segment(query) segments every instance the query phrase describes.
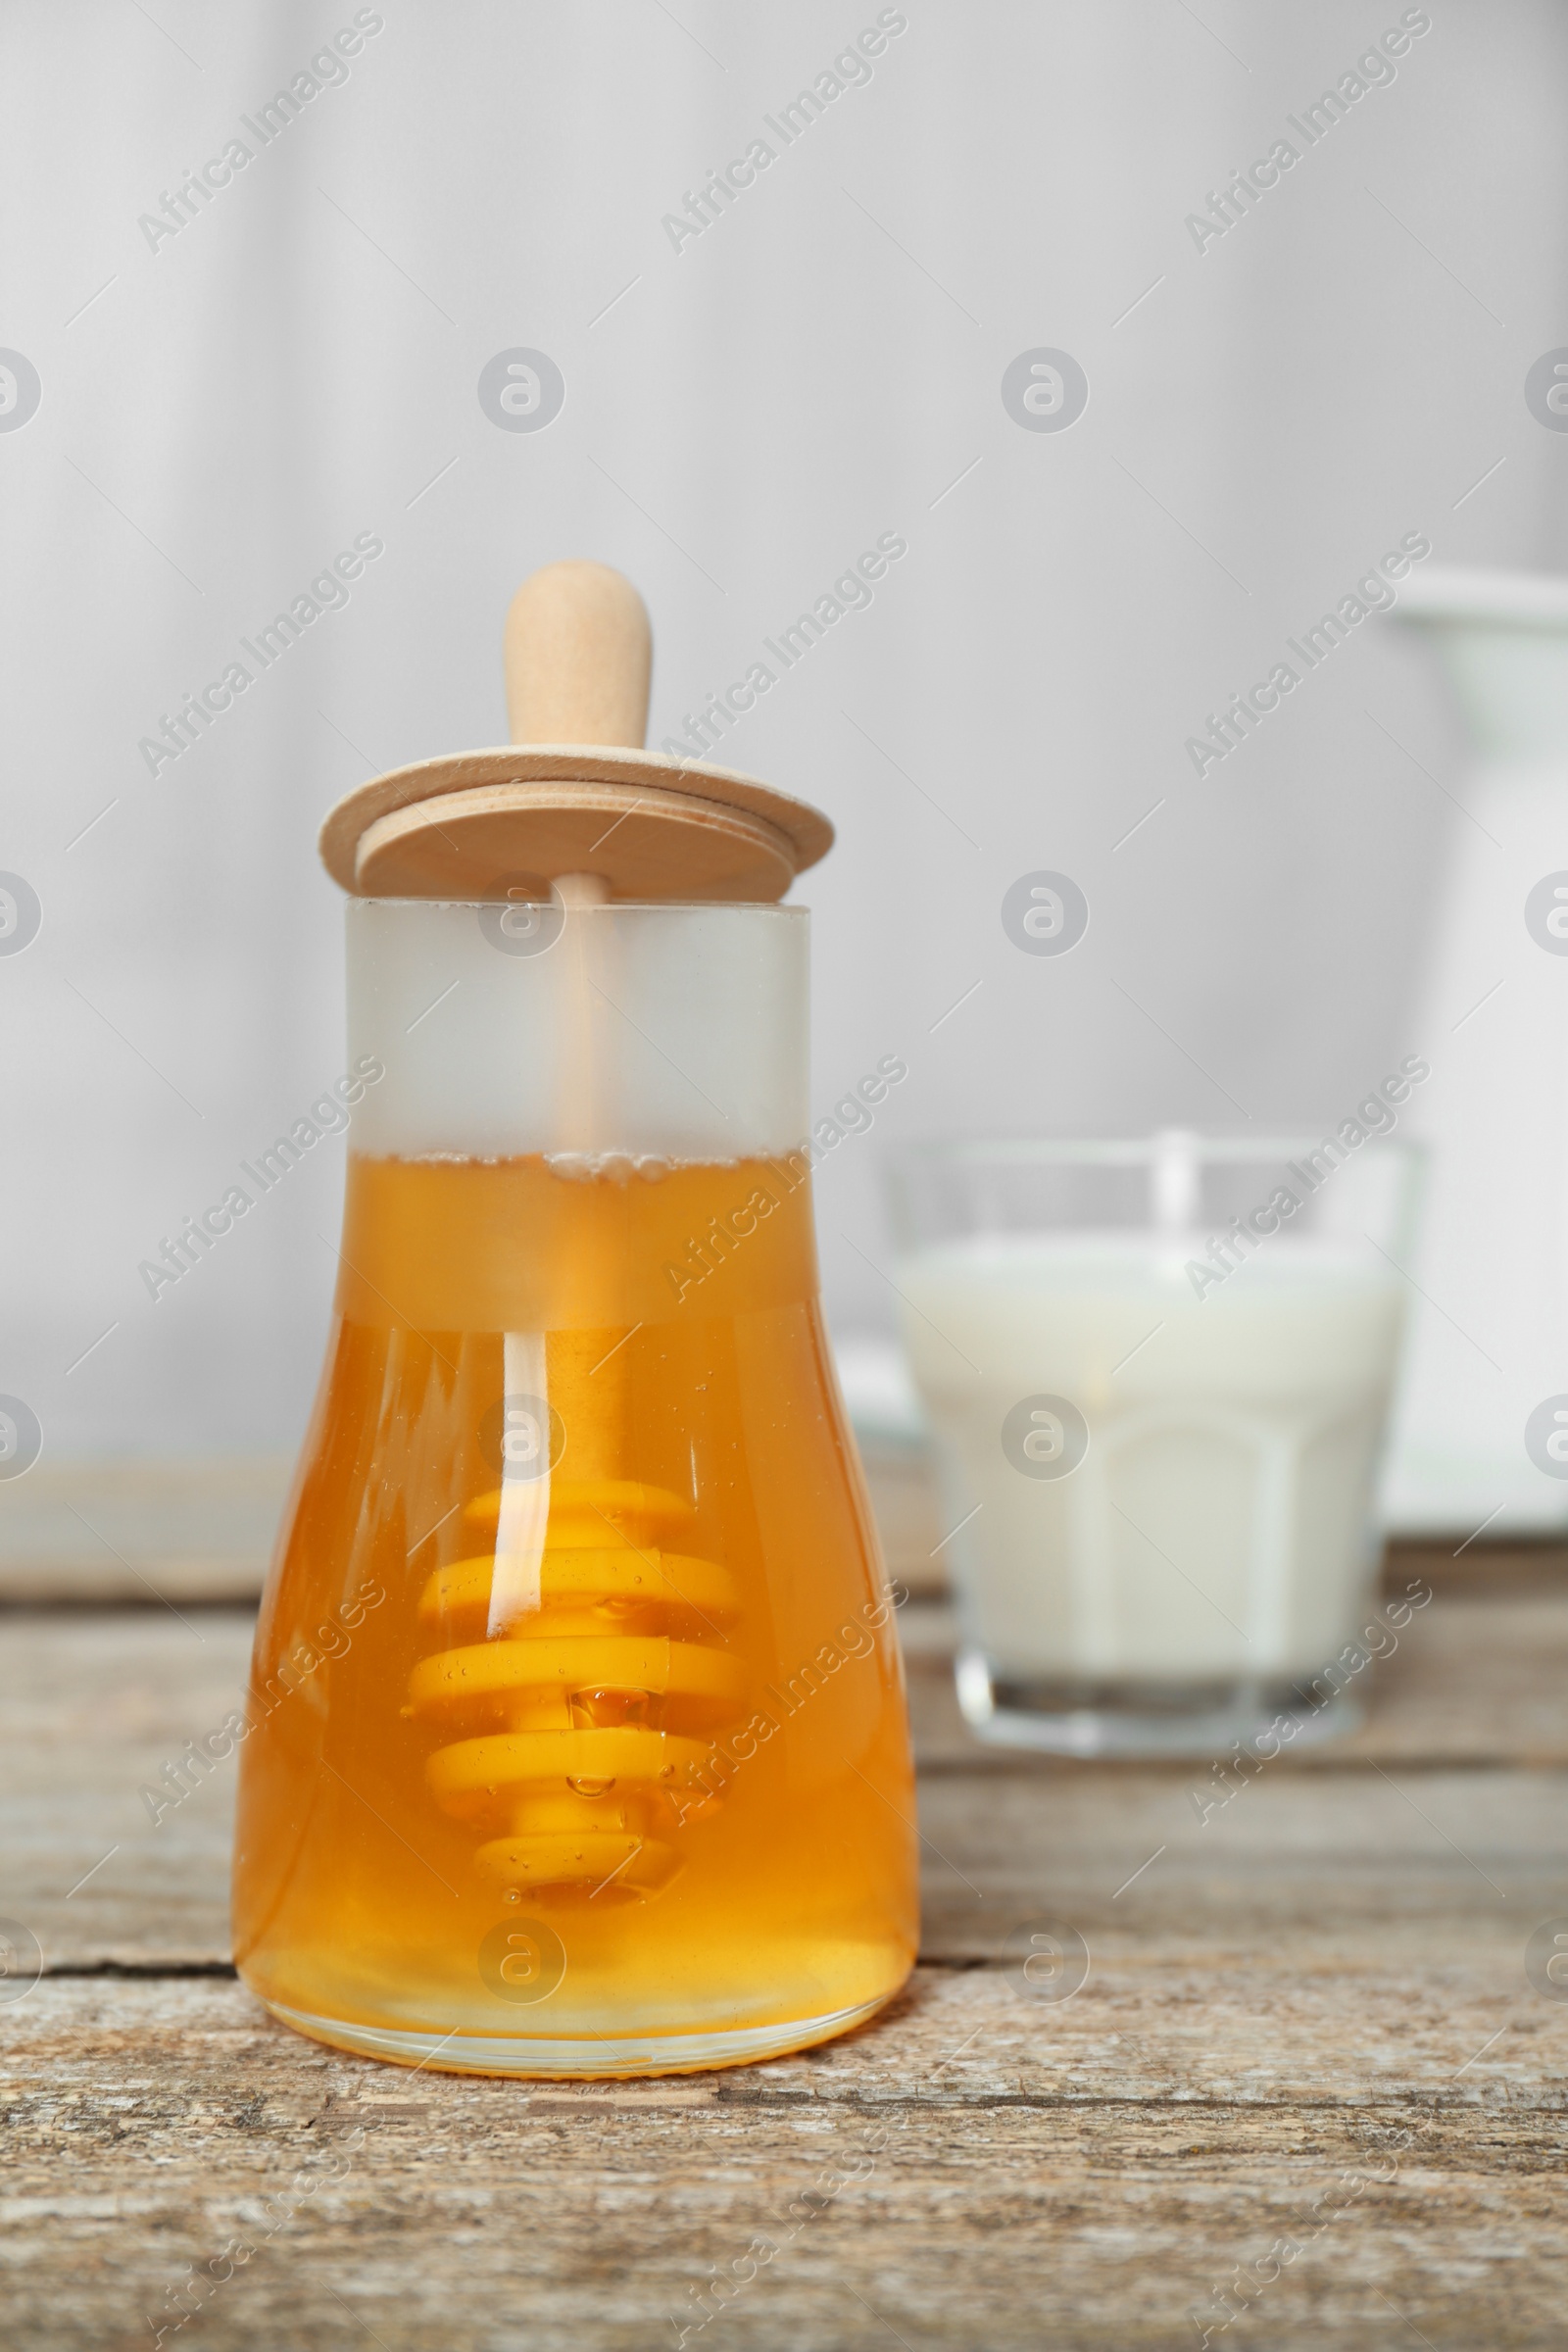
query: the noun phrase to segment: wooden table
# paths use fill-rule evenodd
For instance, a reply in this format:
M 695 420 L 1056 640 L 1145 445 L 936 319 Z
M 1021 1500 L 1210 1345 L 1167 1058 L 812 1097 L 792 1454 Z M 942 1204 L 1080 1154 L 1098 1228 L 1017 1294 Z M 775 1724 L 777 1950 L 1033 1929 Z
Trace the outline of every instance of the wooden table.
M 320 2048 L 270 2021 L 232 1977 L 225 1932 L 229 1787 L 215 1780 L 154 1833 L 136 1790 L 238 1700 L 251 1634 L 231 1562 L 210 1600 L 185 1576 L 174 1610 L 149 1597 L 150 1550 L 112 1588 L 50 1609 L 19 1569 L 4 1619 L 5 1912 L 40 1940 L 43 1980 L 0 2010 L 5 2029 L 4 2342 L 96 2352 L 153 2344 L 193 2266 L 207 2280 L 198 2315 L 165 2344 L 439 2352 L 673 2346 L 716 2276 L 730 2294 L 689 2345 L 827 2348 L 1174 2347 L 1220 2341 L 1264 2346 L 1559 2347 L 1568 2333 L 1568 2194 L 1563 2156 L 1568 2006 L 1527 1980 L 1526 1940 L 1568 1907 L 1568 1555 L 1542 1548 L 1396 1553 L 1389 1584 L 1432 1583 L 1380 1680 L 1368 1729 L 1338 1746 L 1281 1757 L 1204 1820 L 1190 1795 L 1207 1768 L 1052 1764 L 978 1748 L 956 1715 L 924 1479 L 890 1461 L 874 1480 L 893 1565 L 916 1591 L 902 1614 L 919 1761 L 926 1877 L 923 1959 L 904 1998 L 858 2034 L 789 2060 L 690 2079 L 560 2087 L 399 2072 Z M 1048 1915 L 1088 1942 L 1090 1977 L 1067 2001 L 1029 1988 L 1006 1938 Z

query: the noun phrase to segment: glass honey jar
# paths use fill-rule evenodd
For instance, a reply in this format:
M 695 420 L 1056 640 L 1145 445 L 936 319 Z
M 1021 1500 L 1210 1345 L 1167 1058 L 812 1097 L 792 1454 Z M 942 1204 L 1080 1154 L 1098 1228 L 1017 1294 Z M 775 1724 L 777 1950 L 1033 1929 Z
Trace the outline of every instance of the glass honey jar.
M 536 574 L 508 640 L 515 750 L 405 771 L 356 795 L 327 824 L 327 858 L 347 881 L 349 1054 L 368 1079 L 352 1137 L 337 1294 L 324 1372 L 258 1630 L 240 1789 L 235 1886 L 236 1959 L 245 1982 L 281 2018 L 327 2042 L 414 2065 L 537 2077 L 658 2073 L 744 2062 L 819 2041 L 864 2019 L 903 1984 L 916 1942 L 913 1797 L 893 1603 L 834 1375 L 817 1292 L 807 1129 L 808 912 L 774 903 L 826 825 L 783 795 L 640 752 L 647 670 L 633 592 L 595 565 Z M 572 745 L 585 714 L 605 741 Z

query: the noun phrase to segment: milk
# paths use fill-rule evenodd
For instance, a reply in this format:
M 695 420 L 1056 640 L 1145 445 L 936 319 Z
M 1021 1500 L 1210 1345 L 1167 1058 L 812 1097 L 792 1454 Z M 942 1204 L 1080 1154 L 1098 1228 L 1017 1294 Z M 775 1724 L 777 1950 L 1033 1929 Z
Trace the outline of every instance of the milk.
M 900 1265 L 905 1343 L 934 1432 L 949 1540 L 940 1549 L 953 1575 L 969 1664 L 959 1683 L 968 1703 L 982 1682 L 1289 1686 L 1315 1675 L 1355 1631 L 1374 1563 L 1373 1488 L 1400 1335 L 1403 1291 L 1396 1273 L 1341 1242 L 1278 1238 L 1199 1298 L 1185 1266 L 1204 1251 L 1196 1235 L 1083 1231 L 1068 1235 L 990 1234 L 920 1247 Z

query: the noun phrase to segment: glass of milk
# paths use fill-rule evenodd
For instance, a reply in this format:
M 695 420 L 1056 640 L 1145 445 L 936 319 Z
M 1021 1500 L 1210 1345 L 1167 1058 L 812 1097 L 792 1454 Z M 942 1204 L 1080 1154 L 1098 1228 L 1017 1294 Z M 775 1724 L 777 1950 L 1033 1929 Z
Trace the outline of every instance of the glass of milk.
M 962 1631 L 956 1682 L 963 1714 L 982 1740 L 1079 1754 L 1201 1754 L 1271 1730 L 1276 1740 L 1335 1736 L 1361 1719 L 1370 1670 L 1356 1647 L 1379 1560 L 1374 1492 L 1400 1343 L 1419 1153 L 1401 1143 L 1223 1141 L 1171 1131 L 1147 1141 L 933 1145 L 906 1152 L 892 1180 L 904 1341 L 934 1435 L 948 1560 Z

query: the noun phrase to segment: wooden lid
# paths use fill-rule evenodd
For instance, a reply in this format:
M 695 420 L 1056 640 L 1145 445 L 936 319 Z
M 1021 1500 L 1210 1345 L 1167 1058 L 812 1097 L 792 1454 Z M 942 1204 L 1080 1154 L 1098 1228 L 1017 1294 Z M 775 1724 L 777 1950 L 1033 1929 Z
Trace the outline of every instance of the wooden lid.
M 450 899 L 514 895 L 532 885 L 542 897 L 564 876 L 594 876 L 609 897 L 635 900 L 773 902 L 832 845 L 833 828 L 818 811 L 741 773 L 702 761 L 682 761 L 643 750 L 652 640 L 642 600 L 623 576 L 598 564 L 570 562 L 537 571 L 518 591 L 508 615 L 505 648 L 512 747 L 459 754 L 399 768 L 359 787 L 334 807 L 320 831 L 320 854 L 331 877 L 352 895 Z

